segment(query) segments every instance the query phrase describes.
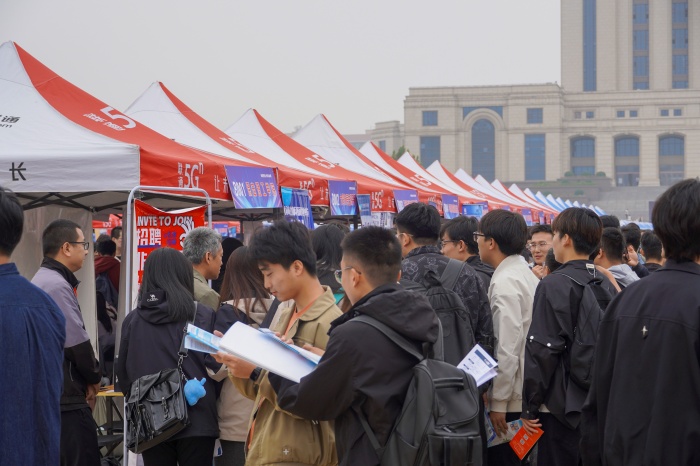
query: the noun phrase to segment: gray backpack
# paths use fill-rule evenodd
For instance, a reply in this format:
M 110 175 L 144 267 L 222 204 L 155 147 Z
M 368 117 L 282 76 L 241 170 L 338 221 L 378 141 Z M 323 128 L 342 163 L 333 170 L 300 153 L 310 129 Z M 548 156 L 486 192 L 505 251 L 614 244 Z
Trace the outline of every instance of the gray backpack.
M 436 359 L 427 358 L 413 347 L 408 340 L 386 325 L 366 315 L 360 315 L 352 320 L 370 325 L 381 332 L 395 344 L 416 358 L 417 362 L 413 369 L 413 375 L 402 408 L 385 445 L 380 445 L 364 414 L 356 405 L 354 409 L 380 461 L 380 466 L 482 466 L 482 456 L 479 426 L 478 390 L 473 377 L 452 365 L 442 361 L 442 345 L 435 345 Z M 442 343 L 439 335 L 438 342 Z

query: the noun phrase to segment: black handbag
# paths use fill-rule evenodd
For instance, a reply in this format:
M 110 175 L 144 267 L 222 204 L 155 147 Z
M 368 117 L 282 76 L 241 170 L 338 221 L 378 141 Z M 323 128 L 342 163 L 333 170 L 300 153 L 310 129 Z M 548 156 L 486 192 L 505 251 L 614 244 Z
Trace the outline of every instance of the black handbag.
M 184 344 L 187 329 L 185 326 L 183 338 L 180 348 L 177 368 L 164 370 L 154 374 L 143 376 L 134 381 L 131 385 L 125 407 L 125 414 L 128 424 L 126 435 L 126 445 L 129 450 L 138 454 L 155 446 L 167 440 L 181 431 L 189 425 L 188 410 L 184 394 L 184 383 L 187 379 L 182 370 L 182 363 L 188 352 Z M 197 310 L 197 302 L 195 302 L 195 318 Z

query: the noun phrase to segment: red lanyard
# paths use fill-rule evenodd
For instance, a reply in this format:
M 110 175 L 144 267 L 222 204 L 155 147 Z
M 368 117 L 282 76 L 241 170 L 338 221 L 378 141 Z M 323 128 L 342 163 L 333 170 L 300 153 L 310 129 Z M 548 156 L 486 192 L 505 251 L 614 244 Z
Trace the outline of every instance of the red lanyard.
M 287 340 L 287 335 L 290 330 L 294 324 L 301 316 L 305 314 L 321 295 L 316 298 L 301 311 L 299 312 L 294 312 L 291 317 L 286 330 L 283 337 L 283 340 Z M 296 303 L 295 306 L 296 308 Z

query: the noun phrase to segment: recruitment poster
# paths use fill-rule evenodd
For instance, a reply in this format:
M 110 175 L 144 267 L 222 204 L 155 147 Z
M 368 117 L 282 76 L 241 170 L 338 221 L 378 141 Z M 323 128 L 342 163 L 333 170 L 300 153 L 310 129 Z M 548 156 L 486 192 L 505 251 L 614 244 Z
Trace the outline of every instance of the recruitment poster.
M 235 207 L 239 209 L 274 208 L 280 208 L 282 205 L 275 175 L 274 169 L 265 167 L 248 167 L 226 166 L 227 178 Z
M 310 201 L 309 190 L 281 187 L 282 202 L 284 211 L 285 219 L 289 221 L 297 221 L 303 224 L 309 229 L 313 229 L 314 225 Z

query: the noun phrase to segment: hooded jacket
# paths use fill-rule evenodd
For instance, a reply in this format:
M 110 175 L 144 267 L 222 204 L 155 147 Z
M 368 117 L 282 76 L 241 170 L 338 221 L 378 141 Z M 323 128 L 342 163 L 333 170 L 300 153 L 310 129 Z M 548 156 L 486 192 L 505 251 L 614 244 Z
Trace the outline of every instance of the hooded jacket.
M 277 393 L 280 407 L 306 419 L 335 420 L 336 444 L 341 465 L 356 465 L 371 466 L 380 464 L 378 458 L 352 406 L 359 406 L 380 443 L 385 444 L 403 405 L 407 389 L 413 375 L 412 368 L 418 362 L 377 329 L 362 323 L 352 322 L 358 315 L 368 315 L 383 323 L 413 342 L 417 350 L 422 351 L 425 343 L 432 345 L 438 339 L 438 319 L 426 297 L 393 284 L 379 287 L 358 301 L 347 313 L 332 323 L 328 347 L 317 368 L 297 384 L 274 375 L 268 376 Z
M 32 283 L 48 294 L 55 302 L 62 311 L 66 321 L 65 334 L 66 335 L 63 353 L 63 391 L 61 397 L 61 411 L 67 411 L 88 408 L 86 400 L 88 384 L 98 384 L 101 380 L 101 373 L 88 335 L 84 323 L 77 297 L 77 289 L 80 282 L 68 268 L 56 260 L 46 257 L 43 261 L 41 266 L 33 278 Z
M 251 419 L 254 423 L 246 457 L 246 466 L 256 466 L 280 463 L 299 463 L 308 465 L 329 466 L 337 464 L 337 460 L 332 423 L 301 419 L 285 411 L 278 406 L 276 393 L 270 384 L 268 371 L 262 371 L 255 383 L 249 379 L 230 377 L 235 387 L 250 399 L 254 399 L 256 408 Z M 328 333 L 331 323 L 342 314 L 335 304 L 335 299 L 330 288 L 324 286 L 324 292 L 311 306 L 291 327 L 287 335 L 300 347 L 306 343 L 325 350 L 328 340 Z M 294 302 L 285 302 L 289 307 L 280 305 L 272 330 L 284 333 L 294 311 Z
M 127 315 L 122 324 L 119 353 L 116 368 L 119 386 L 126 395 L 133 381 L 140 377 L 177 367 L 179 350 L 183 337 L 183 330 L 186 326 L 186 321 L 174 321 L 169 311 L 167 297 L 162 290 L 144 294 L 138 307 Z M 207 379 L 204 386 L 206 393 L 194 406 L 187 406 L 190 425 L 171 439 L 176 439 L 192 437 L 218 437 L 219 433 L 216 408 L 216 397 L 214 381 L 209 378 L 206 370 L 207 366 L 216 372 L 220 367 L 209 354 L 190 350 L 183 361 L 182 368 L 187 379 Z M 198 302 L 194 325 L 209 332 L 213 332 L 215 316 L 213 310 Z
M 121 263 L 114 257 L 110 256 L 96 256 L 94 261 L 95 273 L 96 276 L 102 273 L 106 273 L 110 281 L 117 291 L 119 290 L 120 274 L 120 267 Z

